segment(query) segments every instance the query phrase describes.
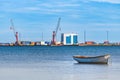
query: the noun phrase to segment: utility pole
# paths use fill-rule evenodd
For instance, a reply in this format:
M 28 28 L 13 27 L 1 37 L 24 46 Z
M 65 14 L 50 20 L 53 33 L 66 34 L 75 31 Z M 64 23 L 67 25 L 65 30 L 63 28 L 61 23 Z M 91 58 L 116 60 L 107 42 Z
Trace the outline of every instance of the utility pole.
M 42 42 L 43 40 L 43 31 L 41 37 L 42 35 Z
M 109 43 L 109 31 L 106 31 L 107 35 L 107 40 Z
M 86 42 L 86 30 L 84 30 L 84 45 Z

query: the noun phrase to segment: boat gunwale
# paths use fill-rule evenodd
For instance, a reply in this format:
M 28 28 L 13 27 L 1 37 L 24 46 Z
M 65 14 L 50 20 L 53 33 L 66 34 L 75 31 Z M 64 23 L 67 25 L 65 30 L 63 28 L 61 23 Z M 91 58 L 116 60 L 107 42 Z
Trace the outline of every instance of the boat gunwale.
M 110 56 L 110 54 L 105 54 L 107 55 L 95 56 L 84 56 L 76 55 L 72 57 L 77 58 L 86 59 L 89 58 L 98 58 L 102 57 L 109 56 L 108 59 Z

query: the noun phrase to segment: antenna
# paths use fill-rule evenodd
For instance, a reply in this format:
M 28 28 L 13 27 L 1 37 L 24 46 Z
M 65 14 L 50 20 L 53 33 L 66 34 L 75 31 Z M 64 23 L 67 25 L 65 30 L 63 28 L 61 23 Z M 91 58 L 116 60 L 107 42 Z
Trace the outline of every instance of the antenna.
M 107 41 L 109 41 L 109 31 L 106 31 L 107 35 Z
M 86 43 L 86 30 L 84 30 L 84 43 Z
M 41 37 L 42 35 L 42 42 L 43 40 L 43 31 Z

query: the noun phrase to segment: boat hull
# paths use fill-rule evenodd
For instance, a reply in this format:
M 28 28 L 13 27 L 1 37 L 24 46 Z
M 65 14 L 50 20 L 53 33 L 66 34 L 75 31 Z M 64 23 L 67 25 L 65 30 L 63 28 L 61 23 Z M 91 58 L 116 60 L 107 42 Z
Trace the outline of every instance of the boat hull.
M 75 60 L 79 63 L 83 63 L 96 64 L 108 64 L 108 60 L 110 57 L 110 55 L 103 55 L 103 56 L 89 57 L 85 57 L 81 56 L 83 57 L 79 56 L 73 56 L 74 60 Z

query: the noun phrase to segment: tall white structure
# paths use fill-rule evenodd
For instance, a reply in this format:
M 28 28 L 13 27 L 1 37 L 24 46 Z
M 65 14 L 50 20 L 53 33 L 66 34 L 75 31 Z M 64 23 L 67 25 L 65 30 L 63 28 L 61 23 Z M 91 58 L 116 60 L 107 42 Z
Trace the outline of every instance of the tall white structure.
M 78 43 L 78 34 L 70 33 L 67 34 L 63 33 L 61 35 L 61 43 L 64 45 L 77 45 Z

